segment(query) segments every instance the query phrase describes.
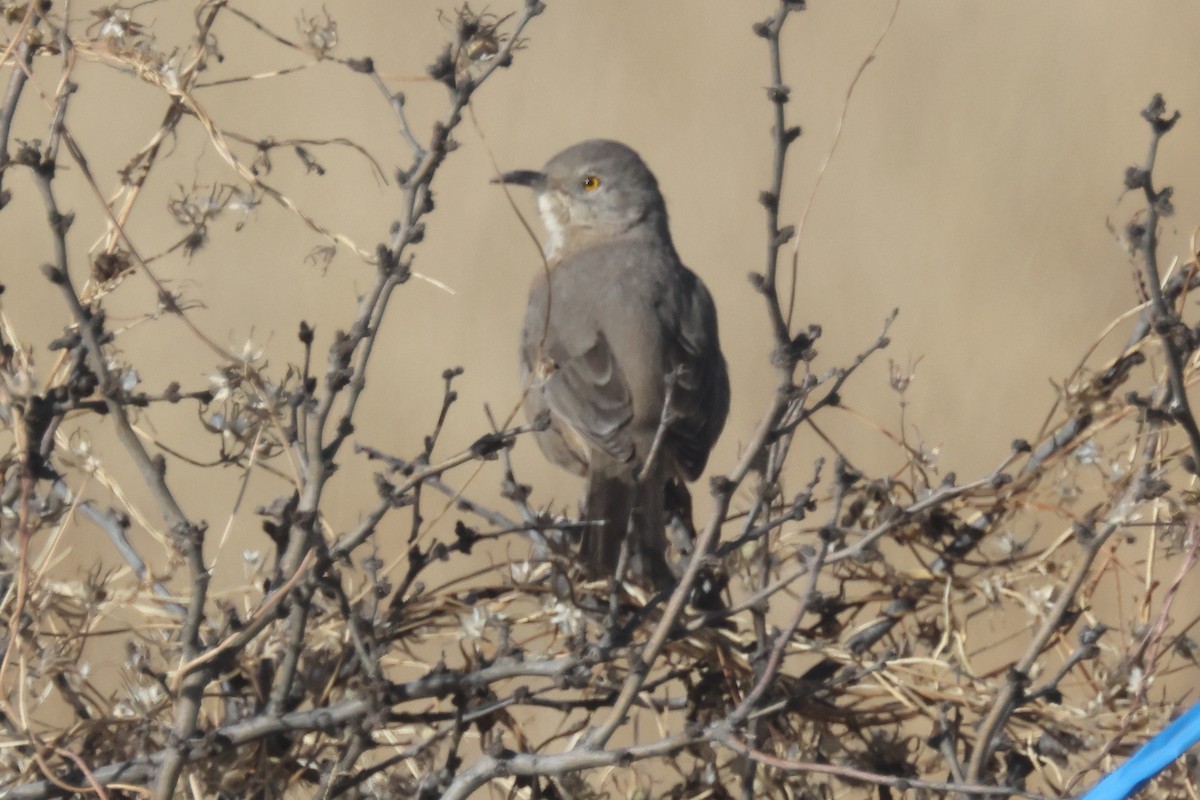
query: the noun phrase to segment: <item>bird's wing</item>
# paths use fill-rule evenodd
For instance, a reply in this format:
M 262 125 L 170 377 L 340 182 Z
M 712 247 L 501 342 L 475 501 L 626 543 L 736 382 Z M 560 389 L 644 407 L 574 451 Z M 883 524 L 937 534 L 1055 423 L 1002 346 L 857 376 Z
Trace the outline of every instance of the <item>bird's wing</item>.
M 633 414 L 630 391 L 603 332 L 595 329 L 581 330 L 577 324 L 567 336 L 567 331 L 551 329 L 546 337 L 539 384 L 551 412 L 583 438 L 615 459 L 625 461 L 633 457 L 634 447 L 628 427 Z
M 703 472 L 710 451 L 723 429 L 730 403 L 730 386 L 725 362 L 720 350 L 715 306 L 706 288 L 690 270 L 683 268 L 682 292 L 680 297 L 678 329 L 672 339 L 677 343 L 671 365 L 678 373 L 672 393 L 673 420 L 667 432 L 667 443 L 684 475 L 693 481 Z
M 543 413 L 549 416 L 550 424 L 546 429 L 537 431 L 535 437 L 540 448 L 550 461 L 579 476 L 586 475 L 589 463 L 590 442 L 577 435 L 565 422 L 553 415 L 542 391 L 534 389 L 525 393 L 523 405 L 527 419 L 531 421 L 537 420 Z M 528 378 L 528 372 L 524 370 L 523 381 Z

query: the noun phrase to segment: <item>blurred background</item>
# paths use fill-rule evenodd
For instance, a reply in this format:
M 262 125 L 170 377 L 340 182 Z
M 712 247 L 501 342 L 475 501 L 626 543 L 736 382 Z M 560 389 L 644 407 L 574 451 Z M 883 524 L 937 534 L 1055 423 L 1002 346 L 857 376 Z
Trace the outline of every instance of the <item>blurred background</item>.
M 1192 2 L 1151 2 L 1132 15 L 1126 3 L 908 1 L 894 14 L 892 1 L 818 2 L 786 28 L 784 62 L 791 120 L 805 129 L 790 153 L 782 217 L 793 225 L 808 208 L 796 255 L 795 321 L 822 325 L 817 371 L 843 365 L 876 338 L 889 311 L 900 308 L 890 348 L 864 365 L 843 391 L 845 407 L 820 419 L 824 431 L 859 467 L 887 471 L 906 461 L 890 434 L 925 448 L 939 469 L 973 479 L 1001 462 L 1015 437 L 1035 438 L 1066 379 L 1109 323 L 1139 301 L 1134 267 L 1117 237 L 1138 201 L 1122 202 L 1122 171 L 1144 159 L 1150 136 L 1139 112 L 1158 91 L 1184 118 L 1162 147 L 1156 176 L 1178 187 L 1161 253 L 1186 259 L 1200 208 L 1200 168 L 1193 125 L 1200 116 L 1200 52 L 1194 47 L 1200 9 Z M 437 205 L 413 268 L 453 290 L 415 279 L 396 294 L 372 363 L 354 439 L 411 458 L 438 415 L 443 368 L 465 368 L 439 454 L 449 456 L 489 430 L 485 405 L 503 420 L 519 401 L 515 343 L 529 283 L 541 267 L 537 248 L 492 177 L 496 170 L 537 167 L 559 150 L 586 137 L 618 138 L 639 150 L 664 188 L 678 250 L 714 293 L 734 387 L 732 411 L 709 472 L 728 470 L 768 401 L 774 381 L 764 307 L 746 277 L 764 266 L 764 216 L 756 196 L 769 182 L 768 54 L 750 26 L 771 13 L 773 2 L 710 0 L 552 2 L 530 28 L 513 64 L 482 88 L 435 187 Z M 223 132 L 249 138 L 347 139 L 371 156 L 346 146 L 308 146 L 323 175 L 280 148 L 262 176 L 323 226 L 370 250 L 387 239 L 401 199 L 393 174 L 412 157 L 392 110 L 366 76 L 281 46 L 237 16 L 224 13 L 214 30 L 224 61 L 212 63 L 197 96 Z M 156 273 L 192 307 L 191 318 L 212 338 L 235 352 L 259 351 L 274 375 L 302 359 L 295 328 L 302 318 L 317 328 L 316 363 L 321 365 L 334 332 L 352 321 L 357 293 L 369 287 L 374 270 L 344 246 L 327 265 L 311 254 L 328 243 L 269 197 L 242 218 L 227 212 L 209 226 L 209 240 L 190 257 L 179 250 L 155 262 Z M 446 106 L 446 90 L 424 74 L 451 34 L 455 9 L 444 1 L 235 4 L 280 35 L 297 40 L 312 20 L 336 22 L 337 57 L 370 57 L 391 90 L 403 92 L 416 136 L 423 140 Z M 158 129 L 169 101 L 162 91 L 100 57 L 78 64 L 68 121 L 104 191 L 118 189 L 118 172 Z M 5 313 L 44 371 L 54 362 L 45 346 L 69 323 L 69 312 L 36 268 L 51 257 L 43 210 L 28 174 L 14 170 L 5 181 L 15 199 L 0 215 Z M 245 550 L 270 550 L 252 510 L 286 491 L 286 481 L 261 471 L 245 476 L 172 461 L 169 475 L 188 514 L 208 521 L 218 588 L 239 582 Z M 124 362 L 135 365 L 147 391 L 178 380 L 185 390 L 206 388 L 219 363 L 173 318 L 154 320 L 157 292 L 135 272 L 106 301 Z M 165 146 L 171 162 L 154 170 L 127 228 L 144 257 L 163 252 L 187 233 L 168 206 L 195 189 L 239 182 L 192 119 Z M 56 184 L 60 205 L 78 215 L 69 239 L 76 279 L 82 281 L 105 223 L 96 200 L 75 168 L 64 167 Z M 193 405 L 144 413 L 142 429 L 199 464 L 213 461 L 220 439 L 200 430 Z M 580 484 L 544 462 L 531 441 L 520 441 L 513 456 L 518 479 L 535 485 L 535 504 L 574 509 Z M 329 524 L 343 532 L 373 503 L 372 466 L 346 452 L 334 484 Z M 193 25 L 189 6 L 142 3 L 133 13 L 163 54 L 186 50 Z M 80 521 L 63 570 L 121 565 L 106 539 Z M 132 466 L 102 421 L 78 429 L 114 476 L 129 475 Z M 15 120 L 14 138 L 45 138 L 50 111 L 30 97 Z M 467 495 L 498 505 L 499 469 L 490 464 L 469 482 Z M 61 62 L 45 57 L 35 64 L 36 85 L 52 97 Z M 71 29 L 96 29 L 100 4 L 73 3 Z M 914 375 L 904 405 L 889 384 L 889 358 Z M 408 522 L 394 518 L 379 534 L 400 553 Z M 129 499 L 157 524 L 153 503 L 130 480 Z M 531 197 L 514 194 L 516 206 L 541 234 Z M 497 0 L 486 9 L 499 17 L 521 8 L 514 0 Z M 291 73 L 225 84 L 225 80 L 296 67 Z M 107 490 L 93 482 L 84 493 L 110 505 Z M 1110 355 L 1124 339 L 1120 331 L 1099 349 Z M 846 95 L 861 65 L 874 52 L 850 99 Z M 252 146 L 234 145 L 242 160 L 253 161 Z M 808 434 L 797 445 L 822 450 Z M 144 530 L 130 534 L 149 550 Z

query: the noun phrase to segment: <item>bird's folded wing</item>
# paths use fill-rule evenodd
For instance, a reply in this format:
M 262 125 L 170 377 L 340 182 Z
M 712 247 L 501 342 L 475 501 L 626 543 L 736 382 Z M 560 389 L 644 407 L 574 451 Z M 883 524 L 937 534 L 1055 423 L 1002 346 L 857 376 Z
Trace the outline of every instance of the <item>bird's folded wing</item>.
M 725 361 L 719 349 L 715 307 L 708 292 L 692 273 L 688 272 L 689 286 L 676 337 L 677 349 L 674 355 L 676 374 L 672 397 L 672 422 L 667 433 L 667 441 L 676 461 L 687 478 L 694 480 L 703 472 L 708 456 L 724 425 L 730 403 L 730 390 Z
M 603 332 L 595 331 L 571 343 L 549 337 L 545 347 L 552 364 L 541 386 L 550 410 L 582 437 L 617 460 L 624 461 L 633 457 L 634 449 L 628 426 L 633 414 L 630 391 Z

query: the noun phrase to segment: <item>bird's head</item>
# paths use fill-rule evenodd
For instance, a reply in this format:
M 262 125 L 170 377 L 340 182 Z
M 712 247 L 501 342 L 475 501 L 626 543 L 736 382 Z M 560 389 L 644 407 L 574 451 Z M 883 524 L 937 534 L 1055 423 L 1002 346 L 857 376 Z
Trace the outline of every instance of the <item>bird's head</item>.
M 605 140 L 588 140 L 556 154 L 541 171 L 520 170 L 502 174 L 493 182 L 530 187 L 535 192 L 542 220 L 551 238 L 550 251 L 557 251 L 565 245 L 619 235 L 632 229 L 649 226 L 649 230 L 666 234 L 666 216 L 665 205 L 654 176 L 634 150 L 618 142 Z

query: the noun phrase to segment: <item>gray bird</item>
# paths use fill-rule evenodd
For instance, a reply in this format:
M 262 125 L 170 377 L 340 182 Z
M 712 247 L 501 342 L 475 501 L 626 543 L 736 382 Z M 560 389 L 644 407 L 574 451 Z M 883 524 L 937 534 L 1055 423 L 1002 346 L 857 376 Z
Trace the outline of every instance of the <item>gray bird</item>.
M 592 579 L 615 574 L 623 540 L 628 534 L 631 571 L 662 589 L 675 579 L 666 561 L 665 521 L 670 513 L 690 524 L 690 498 L 682 481 L 697 480 L 723 427 L 729 406 L 729 380 L 719 344 L 715 306 L 703 282 L 680 261 L 669 234 L 667 211 L 655 177 L 634 150 L 616 141 L 592 140 L 572 146 L 552 158 L 541 171 L 514 171 L 496 180 L 532 188 L 549 238 L 544 248 L 548 269 L 540 271 L 532 286 L 520 342 L 521 380 L 531 382 L 523 406 L 530 420 L 548 412 L 551 425 L 536 436 L 548 460 L 588 480 L 582 515 L 594 524 L 585 529 L 581 546 L 584 565 Z M 665 418 L 663 433 L 655 447 L 656 434 Z

